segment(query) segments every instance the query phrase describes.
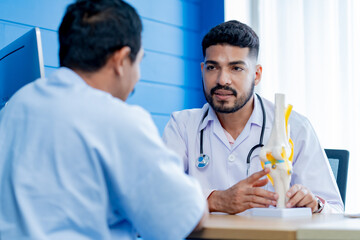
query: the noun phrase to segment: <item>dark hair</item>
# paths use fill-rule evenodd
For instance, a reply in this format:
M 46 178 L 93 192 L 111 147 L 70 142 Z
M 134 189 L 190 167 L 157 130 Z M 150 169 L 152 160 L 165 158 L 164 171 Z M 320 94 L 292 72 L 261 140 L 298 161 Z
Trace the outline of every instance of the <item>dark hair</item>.
M 60 49 L 59 53 L 60 65 L 74 69 L 78 69 L 88 72 L 93 72 L 98 70 L 105 65 L 110 56 L 117 50 L 121 49 L 122 47 L 127 46 L 131 48 L 130 58 L 133 63 L 141 47 L 141 38 L 142 24 L 139 15 L 133 7 L 121 0 L 79 0 L 68 6 L 65 15 L 59 28 L 59 37 Z
M 211 29 L 204 37 L 202 43 L 203 56 L 205 57 L 206 51 L 208 47 L 219 44 L 227 44 L 233 46 L 237 46 L 241 48 L 250 48 L 249 55 L 253 55 L 257 60 L 259 49 L 259 39 L 256 33 L 248 26 L 240 22 L 235 20 L 231 20 L 220 24 Z

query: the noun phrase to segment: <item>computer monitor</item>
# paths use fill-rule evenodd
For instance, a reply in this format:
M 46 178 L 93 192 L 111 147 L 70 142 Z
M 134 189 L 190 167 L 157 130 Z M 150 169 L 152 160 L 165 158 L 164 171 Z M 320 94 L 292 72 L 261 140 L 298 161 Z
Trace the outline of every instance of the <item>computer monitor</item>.
M 2 49 L 0 51 L 0 110 L 4 107 L 6 103 L 16 91 L 28 83 L 33 81 L 38 78 L 45 76 L 44 71 L 44 64 L 40 32 L 39 28 L 35 27 Z

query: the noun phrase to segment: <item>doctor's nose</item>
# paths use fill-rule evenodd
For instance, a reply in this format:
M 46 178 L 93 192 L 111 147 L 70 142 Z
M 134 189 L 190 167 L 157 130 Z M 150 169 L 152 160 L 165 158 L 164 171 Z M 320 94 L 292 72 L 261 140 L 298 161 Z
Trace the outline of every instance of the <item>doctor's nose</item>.
M 227 73 L 225 72 L 227 71 L 221 71 L 219 74 L 217 81 L 218 84 L 223 86 L 228 85 L 232 84 L 231 83 L 231 79 L 229 74 Z

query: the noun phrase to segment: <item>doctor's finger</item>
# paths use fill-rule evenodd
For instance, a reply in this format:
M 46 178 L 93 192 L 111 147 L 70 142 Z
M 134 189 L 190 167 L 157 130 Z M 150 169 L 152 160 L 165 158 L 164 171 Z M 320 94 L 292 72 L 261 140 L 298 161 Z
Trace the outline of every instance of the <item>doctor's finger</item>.
M 253 187 L 260 187 L 264 186 L 268 183 L 268 179 L 266 177 L 265 179 L 261 179 L 257 181 L 253 184 Z
M 286 207 L 289 207 L 298 206 L 298 204 L 308 193 L 307 189 L 303 188 L 302 188 L 293 195 L 291 197 L 286 205 Z
M 274 200 L 270 200 L 272 199 L 265 198 L 261 196 L 251 195 L 252 196 L 247 196 L 245 197 L 245 201 L 250 203 L 264 205 L 264 206 L 268 206 L 271 205 L 276 206 L 277 202 Z
M 276 200 L 278 199 L 278 195 L 277 193 L 268 191 L 264 189 L 257 187 L 253 187 L 255 188 L 248 188 L 246 192 L 246 195 L 251 197 L 252 196 L 256 196 L 267 199 L 272 200 Z
M 302 189 L 302 186 L 298 184 L 293 185 L 288 191 L 287 190 L 286 196 L 290 198 L 295 194 Z
M 297 205 L 295 206 L 302 207 L 309 207 L 313 209 L 317 205 L 317 201 L 315 197 L 314 197 L 312 193 L 308 193 L 310 194 L 305 195 L 303 199 L 299 201 Z
M 270 172 L 270 169 L 266 168 L 261 171 L 257 172 L 253 174 L 247 178 L 246 177 L 246 182 L 250 184 L 253 184 L 261 178 L 263 177 Z
M 267 208 L 270 206 L 268 205 L 261 204 L 250 202 L 246 203 L 247 205 L 247 209 L 252 208 Z

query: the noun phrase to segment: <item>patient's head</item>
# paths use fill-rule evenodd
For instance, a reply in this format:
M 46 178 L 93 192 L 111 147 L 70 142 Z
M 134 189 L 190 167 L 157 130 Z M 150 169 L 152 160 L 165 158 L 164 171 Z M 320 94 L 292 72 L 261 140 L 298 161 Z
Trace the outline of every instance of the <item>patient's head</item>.
M 129 56 L 132 62 L 134 62 L 141 48 L 141 38 L 142 24 L 139 16 L 134 8 L 125 2 L 120 0 L 79 0 L 68 6 L 65 15 L 59 28 L 59 32 L 60 52 L 59 50 L 60 65 L 85 72 L 95 72 L 104 66 L 109 58 L 118 50 L 126 46 L 131 50 Z

